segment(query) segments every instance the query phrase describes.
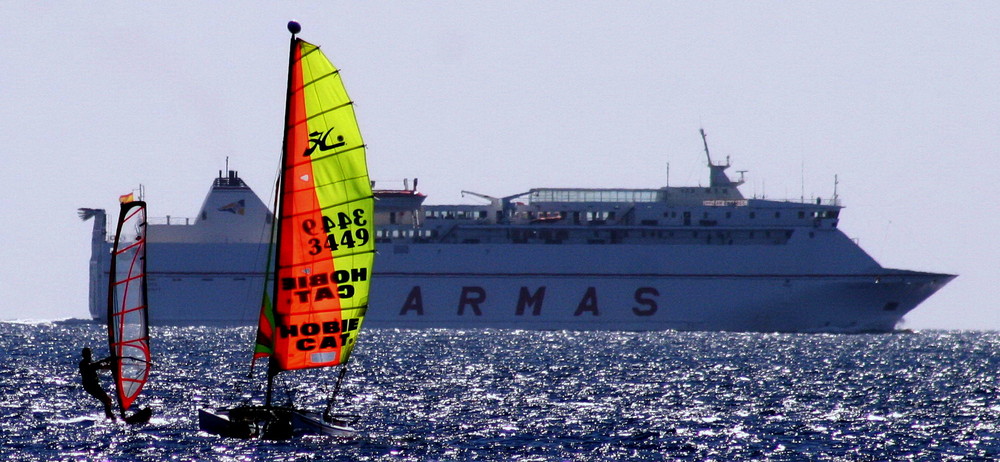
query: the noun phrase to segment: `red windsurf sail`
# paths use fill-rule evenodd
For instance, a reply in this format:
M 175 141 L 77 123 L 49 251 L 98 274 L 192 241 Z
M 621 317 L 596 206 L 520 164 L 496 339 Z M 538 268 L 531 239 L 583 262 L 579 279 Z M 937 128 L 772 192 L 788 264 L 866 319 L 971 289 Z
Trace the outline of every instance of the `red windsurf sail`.
M 108 303 L 108 340 L 113 362 L 113 370 L 120 410 L 123 415 L 140 393 L 148 378 L 151 365 L 150 360 L 146 268 L 146 247 L 147 239 L 146 204 L 142 201 L 129 201 L 121 204 L 110 267 L 110 278 Z

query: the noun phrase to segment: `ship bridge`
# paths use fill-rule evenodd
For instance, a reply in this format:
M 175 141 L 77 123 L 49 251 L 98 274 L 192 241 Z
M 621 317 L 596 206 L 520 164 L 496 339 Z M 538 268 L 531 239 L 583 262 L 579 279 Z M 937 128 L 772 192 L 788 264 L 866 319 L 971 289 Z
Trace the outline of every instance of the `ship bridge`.
M 196 218 L 181 218 L 168 216 L 162 219 L 150 219 L 150 226 L 155 228 L 150 233 L 150 240 L 157 242 L 192 243 L 249 243 L 253 244 L 266 243 L 270 235 L 269 229 L 273 216 L 268 208 L 238 175 L 236 171 L 230 170 L 225 174 L 220 170 L 219 177 L 215 178 Z

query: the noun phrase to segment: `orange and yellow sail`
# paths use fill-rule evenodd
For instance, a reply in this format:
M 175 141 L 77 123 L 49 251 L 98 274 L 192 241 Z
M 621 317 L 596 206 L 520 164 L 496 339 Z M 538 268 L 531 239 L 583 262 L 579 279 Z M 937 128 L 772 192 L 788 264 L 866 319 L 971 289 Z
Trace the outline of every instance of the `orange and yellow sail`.
M 365 149 L 352 104 L 343 85 L 340 74 L 317 46 L 293 37 L 291 44 L 285 140 L 276 202 L 275 259 L 272 263 L 271 290 L 265 295 L 259 322 L 255 356 L 271 356 L 272 365 L 280 370 L 333 366 L 348 361 L 366 313 L 374 253 L 373 196 L 367 169 Z

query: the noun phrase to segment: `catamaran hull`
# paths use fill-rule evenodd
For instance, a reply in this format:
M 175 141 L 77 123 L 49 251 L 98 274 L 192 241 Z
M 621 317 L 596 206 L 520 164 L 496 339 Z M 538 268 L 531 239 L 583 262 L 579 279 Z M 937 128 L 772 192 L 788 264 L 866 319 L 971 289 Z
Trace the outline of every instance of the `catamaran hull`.
M 279 409 L 271 411 L 260 408 L 251 408 L 254 418 L 231 419 L 230 409 L 221 409 L 215 410 L 199 409 L 199 429 L 209 433 L 227 437 L 244 438 L 268 437 L 267 432 L 267 426 L 279 422 L 290 424 L 291 433 L 279 435 L 283 437 L 289 437 L 295 435 L 316 435 L 342 437 L 352 437 L 358 435 L 358 431 L 345 422 L 338 421 L 330 422 L 325 422 L 319 414 L 307 411 L 295 409 Z
M 328 422 L 324 421 L 319 414 L 301 410 L 297 410 L 291 414 L 291 418 L 292 425 L 296 432 L 307 434 L 312 434 L 339 437 L 350 437 L 357 436 L 358 431 L 346 423 Z
M 249 424 L 232 422 L 229 417 L 228 411 L 222 410 L 213 411 L 200 409 L 198 413 L 199 425 L 199 429 L 206 432 L 222 436 L 242 438 L 249 438 L 255 435 Z

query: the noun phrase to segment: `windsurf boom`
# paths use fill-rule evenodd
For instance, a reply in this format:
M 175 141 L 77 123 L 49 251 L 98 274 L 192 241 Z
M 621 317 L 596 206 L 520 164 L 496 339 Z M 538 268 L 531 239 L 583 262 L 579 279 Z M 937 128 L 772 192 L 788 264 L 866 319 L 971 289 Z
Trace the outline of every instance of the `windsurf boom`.
M 142 201 L 130 201 L 121 204 L 120 213 L 113 245 L 110 272 L 107 324 L 109 348 L 112 360 L 117 399 L 122 417 L 129 423 L 140 423 L 148 420 L 151 412 L 147 407 L 131 416 L 126 416 L 126 412 L 140 394 L 149 377 L 151 365 L 146 274 L 146 248 L 147 236 L 146 203 Z

